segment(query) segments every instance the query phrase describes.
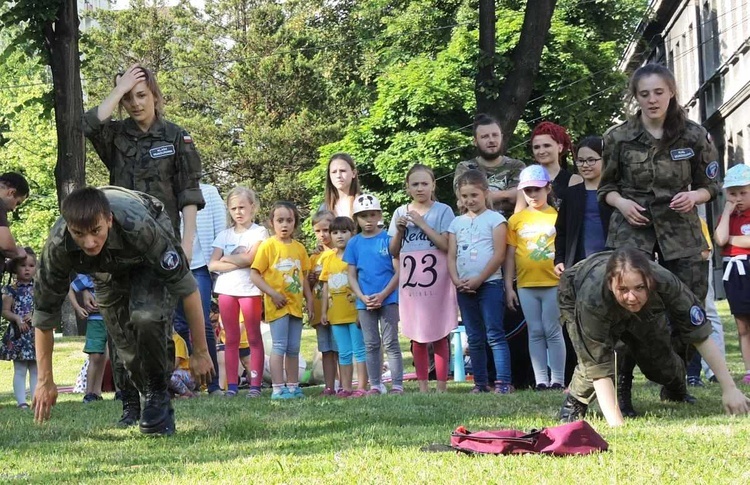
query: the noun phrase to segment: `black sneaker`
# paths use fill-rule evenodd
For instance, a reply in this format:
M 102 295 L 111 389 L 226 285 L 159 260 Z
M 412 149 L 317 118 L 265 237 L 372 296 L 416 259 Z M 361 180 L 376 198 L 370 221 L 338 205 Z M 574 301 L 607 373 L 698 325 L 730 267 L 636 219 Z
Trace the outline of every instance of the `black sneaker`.
M 101 401 L 103 400 L 102 396 L 98 395 L 94 393 L 87 393 L 83 398 L 83 403 L 86 403 L 85 404 L 97 401 Z
M 662 387 L 660 394 L 661 401 L 667 401 L 671 402 L 684 403 L 693 405 L 696 404 L 697 400 L 694 396 L 691 395 L 686 392 L 678 392 L 667 390 L 666 388 Z
M 543 383 L 540 383 L 536 385 L 534 389 L 536 391 L 546 391 L 550 389 L 547 385 Z
M 705 385 L 701 379 L 700 376 L 688 376 L 687 379 L 687 385 L 693 387 L 705 387 Z

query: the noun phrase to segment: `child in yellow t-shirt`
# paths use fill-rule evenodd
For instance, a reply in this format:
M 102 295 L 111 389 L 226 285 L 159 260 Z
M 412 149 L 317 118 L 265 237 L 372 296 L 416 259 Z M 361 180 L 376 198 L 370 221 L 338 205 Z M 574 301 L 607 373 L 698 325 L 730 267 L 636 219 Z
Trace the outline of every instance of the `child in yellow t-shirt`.
M 528 207 L 512 216 L 509 221 L 506 258 L 504 267 L 507 305 L 512 309 L 516 309 L 519 301 L 527 322 L 530 355 L 535 376 L 537 390 L 552 389 L 563 389 L 566 351 L 561 328 L 557 294 L 559 279 L 554 270 L 554 245 L 557 211 L 547 203 L 552 188 L 549 176 L 541 165 L 531 165 L 521 172 L 518 190 L 522 192 Z M 518 294 L 513 288 L 513 276 L 517 276 Z M 551 380 L 547 373 L 548 364 L 551 370 Z
M 178 333 L 173 333 L 172 337 L 175 347 L 175 357 L 174 368 L 169 385 L 169 390 L 178 398 L 188 398 L 195 397 L 194 393 L 197 389 L 196 383 L 190 372 L 189 357 L 187 345 L 184 339 Z
M 270 212 L 270 222 L 275 236 L 265 240 L 259 247 L 252 265 L 251 281 L 264 293 L 265 316 L 271 328 L 272 346 L 270 361 L 270 368 L 273 387 L 272 400 L 283 399 L 303 398 L 304 394 L 299 386 L 299 354 L 301 338 L 303 309 L 311 316 L 314 312 L 312 295 L 306 273 L 310 270 L 310 262 L 304 246 L 293 239 L 294 231 L 298 228 L 300 221 L 299 212 L 294 204 L 282 201 L 274 203 Z M 284 380 L 284 370 L 286 366 L 286 384 Z M 307 303 L 303 308 L 303 295 Z
M 337 395 L 341 397 L 361 397 L 367 394 L 367 381 L 366 352 L 362 331 L 357 324 L 356 296 L 349 285 L 348 274 L 348 264 L 342 260 L 346 246 L 356 229 L 354 222 L 349 217 L 336 217 L 330 225 L 331 239 L 335 249 L 326 253 L 320 279 L 323 284 L 323 296 L 321 312 L 322 325 L 330 328 L 338 346 L 338 360 L 340 371 L 340 379 L 342 388 Z M 352 355 L 357 364 L 358 390 L 353 390 L 353 374 Z
M 311 268 L 308 278 L 313 296 L 314 312 L 310 318 L 309 323 L 316 331 L 318 350 L 322 355 L 322 362 L 324 382 L 325 387 L 322 393 L 323 396 L 332 396 L 336 394 L 335 385 L 337 366 L 336 354 L 338 349 L 330 326 L 321 324 L 322 283 L 319 279 L 323 268 L 324 258 L 330 256 L 331 243 L 330 230 L 330 225 L 335 216 L 332 211 L 322 210 L 312 216 L 312 225 L 318 246 L 316 252 L 310 256 Z

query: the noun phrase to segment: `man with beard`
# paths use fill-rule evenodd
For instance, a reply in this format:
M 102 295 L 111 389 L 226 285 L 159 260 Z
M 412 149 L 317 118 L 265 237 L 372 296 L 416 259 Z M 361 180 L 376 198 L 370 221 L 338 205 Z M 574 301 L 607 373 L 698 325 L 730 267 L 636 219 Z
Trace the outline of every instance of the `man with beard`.
M 460 162 L 455 169 L 454 182 L 454 189 L 456 193 L 456 180 L 469 169 L 480 170 L 488 179 L 492 209 L 500 213 L 507 219 L 514 213 L 520 174 L 526 166 L 522 161 L 501 155 L 503 135 L 498 120 L 487 114 L 481 113 L 476 115 L 473 125 L 474 142 L 478 155 L 475 159 Z M 504 316 L 504 325 L 511 354 L 512 381 L 517 390 L 533 386 L 533 374 L 529 355 L 524 317 L 520 310 L 514 311 L 506 308 Z M 487 345 L 488 361 L 488 376 L 490 381 L 495 381 L 495 372 L 491 349 Z M 459 211 L 463 213 L 460 198 L 457 195 L 457 204 Z
M 501 148 L 503 136 L 499 122 L 489 115 L 480 113 L 476 116 L 473 124 L 474 142 L 479 155 L 475 159 L 460 162 L 455 169 L 454 182 L 454 191 L 456 180 L 465 172 L 470 169 L 478 170 L 485 174 L 488 180 L 490 191 L 490 199 L 494 210 L 501 213 L 507 220 L 513 213 L 516 199 L 520 173 L 526 167 L 522 161 L 510 158 L 501 154 Z M 457 197 L 458 208 L 462 211 L 460 198 Z

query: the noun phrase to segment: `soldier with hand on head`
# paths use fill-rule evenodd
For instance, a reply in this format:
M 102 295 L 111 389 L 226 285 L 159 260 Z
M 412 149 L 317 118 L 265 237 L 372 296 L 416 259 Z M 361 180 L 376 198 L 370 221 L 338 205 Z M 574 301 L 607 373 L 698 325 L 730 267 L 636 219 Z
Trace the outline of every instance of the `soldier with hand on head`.
M 36 338 L 39 377 L 33 403 L 35 419 L 39 422 L 49 419 L 58 394 L 52 370 L 53 328 L 59 323 L 62 304 L 67 295 L 70 272 L 90 274 L 94 279 L 99 308 L 117 353 L 130 375 L 130 379 L 116 383 L 123 391 L 123 417 L 119 423 L 129 425 L 140 419 L 141 433 L 169 435 L 175 431 L 174 416 L 168 391 L 168 384 L 173 365 L 167 351 L 167 343 L 171 338 L 171 320 L 178 298 L 182 298 L 186 317 L 193 337 L 194 350 L 190 362 L 191 371 L 197 382 L 206 383 L 215 372 L 206 345 L 203 311 L 197 286 L 171 223 L 160 202 L 149 195 L 116 187 L 88 188 L 73 191 L 62 203 L 62 216 L 53 227 L 43 250 L 35 286 L 36 309 L 33 316 Z M 141 417 L 139 393 L 144 397 L 145 408 Z
M 701 301 L 672 273 L 648 259 L 645 253 L 633 248 L 623 248 L 595 254 L 566 270 L 561 277 L 558 296 L 562 322 L 566 325 L 578 358 L 578 363 L 560 414 L 561 420 L 568 422 L 583 418 L 591 401 L 596 397 L 609 426 L 623 425 L 623 416 L 617 401 L 614 384 L 615 372 L 615 343 L 622 340 L 634 354 L 635 360 L 647 379 L 663 385 L 661 396 L 662 401 L 695 402 L 695 398 L 687 394 L 684 363 L 681 357 L 689 344 L 695 346 L 714 372 L 722 390 L 722 401 L 729 414 L 746 414 L 750 409 L 750 401 L 737 388 L 718 347 L 709 337 L 713 329 L 706 316 Z M 672 329 L 667 325 L 667 315 Z

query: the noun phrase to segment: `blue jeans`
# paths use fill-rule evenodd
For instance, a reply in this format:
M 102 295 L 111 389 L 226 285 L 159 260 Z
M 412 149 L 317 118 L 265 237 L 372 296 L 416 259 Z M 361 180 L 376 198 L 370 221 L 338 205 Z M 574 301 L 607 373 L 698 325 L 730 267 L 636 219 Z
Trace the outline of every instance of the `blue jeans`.
M 485 346 L 488 343 L 492 351 L 496 372 L 496 380 L 505 383 L 511 383 L 510 353 L 505 334 L 503 321 L 505 305 L 504 296 L 504 284 L 502 279 L 484 282 L 473 294 L 459 292 L 457 296 L 463 324 L 467 334 L 475 385 L 480 386 L 488 386 L 487 357 Z
M 209 317 L 211 301 L 212 285 L 212 279 L 206 265 L 191 271 L 197 283 L 203 310 L 205 325 L 206 340 L 209 354 L 214 366 L 215 373 L 214 377 L 208 386 L 208 392 L 221 389 L 218 382 L 218 365 L 215 334 Z M 174 318 L 174 329 L 185 341 L 188 347 L 189 353 L 192 353 L 190 334 L 189 328 L 185 316 L 182 300 L 180 298 Z
M 287 314 L 277 319 L 269 322 L 272 341 L 272 347 L 271 354 L 293 356 L 299 354 L 301 342 L 302 324 L 302 318 Z

